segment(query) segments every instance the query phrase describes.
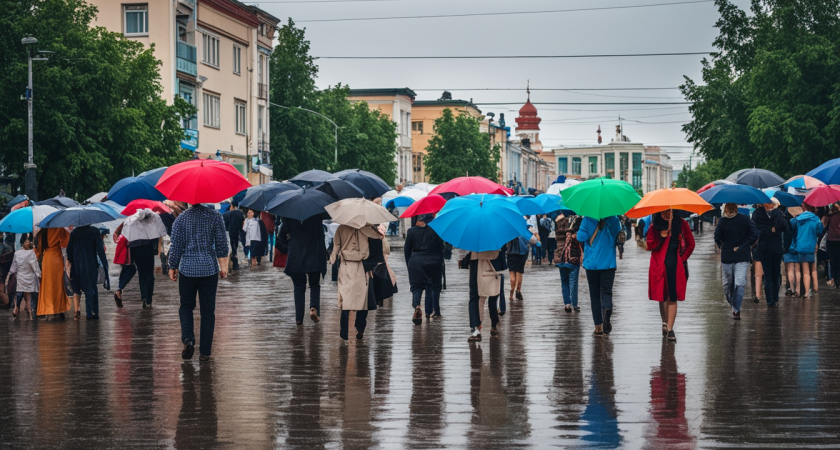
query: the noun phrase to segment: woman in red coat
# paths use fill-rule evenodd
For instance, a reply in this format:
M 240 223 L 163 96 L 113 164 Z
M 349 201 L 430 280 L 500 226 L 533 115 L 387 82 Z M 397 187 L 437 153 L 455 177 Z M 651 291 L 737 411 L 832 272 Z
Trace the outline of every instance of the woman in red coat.
M 695 247 L 695 242 L 688 224 L 682 219 L 673 215 L 673 211 L 669 210 L 654 215 L 652 224 L 649 228 L 646 239 L 648 247 L 651 251 L 651 260 L 649 270 L 649 299 L 659 302 L 660 315 L 662 320 L 662 333 L 671 341 L 677 341 L 673 329 L 677 311 L 677 301 L 684 301 L 688 276 L 687 269 L 687 261 Z

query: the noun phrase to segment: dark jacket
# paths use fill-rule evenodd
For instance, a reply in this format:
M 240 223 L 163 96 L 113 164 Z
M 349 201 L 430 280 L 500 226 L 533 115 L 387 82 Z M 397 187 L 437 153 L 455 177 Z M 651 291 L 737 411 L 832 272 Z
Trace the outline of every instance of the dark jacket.
M 240 233 L 242 229 L 245 218 L 244 213 L 238 209 L 234 209 L 223 214 L 223 218 L 232 244 L 238 241 Z
M 294 219 L 282 218 L 288 229 L 289 239 L 289 248 L 287 264 L 284 273 L 289 274 L 326 273 L 326 254 L 325 239 L 321 216 L 316 215 L 302 222 Z
M 83 292 L 97 289 L 98 267 L 97 258 L 108 274 L 108 263 L 102 238 L 98 229 L 91 226 L 82 226 L 74 229 L 70 235 L 67 248 L 67 259 L 71 264 L 71 278 L 77 280 Z
M 786 250 L 783 245 L 783 235 L 790 225 L 782 213 L 778 208 L 768 211 L 764 208 L 757 208 L 753 213 L 752 220 L 760 234 L 758 245 L 758 249 L 760 253 L 771 255 L 779 255 L 784 254 Z
M 731 218 L 721 217 L 714 234 L 715 242 L 721 249 L 721 263 L 728 264 L 751 261 L 751 255 L 750 248 L 759 239 L 759 231 L 748 216 L 740 213 Z
M 438 259 L 443 262 L 443 254 L 444 244 L 442 240 L 434 230 L 428 226 L 423 227 L 413 226 L 407 231 L 404 247 L 404 253 L 406 265 L 413 256 L 428 258 Z

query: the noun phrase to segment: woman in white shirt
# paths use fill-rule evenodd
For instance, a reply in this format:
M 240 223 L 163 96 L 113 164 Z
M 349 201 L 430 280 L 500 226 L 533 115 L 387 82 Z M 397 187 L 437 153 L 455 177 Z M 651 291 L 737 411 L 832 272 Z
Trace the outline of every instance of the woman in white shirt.
M 257 256 L 262 255 L 262 238 L 259 223 L 259 219 L 254 217 L 255 213 L 254 210 L 248 210 L 247 217 L 243 224 L 243 229 L 245 232 L 245 241 L 246 245 L 245 250 L 250 256 L 250 262 L 249 266 L 256 266 L 257 262 Z

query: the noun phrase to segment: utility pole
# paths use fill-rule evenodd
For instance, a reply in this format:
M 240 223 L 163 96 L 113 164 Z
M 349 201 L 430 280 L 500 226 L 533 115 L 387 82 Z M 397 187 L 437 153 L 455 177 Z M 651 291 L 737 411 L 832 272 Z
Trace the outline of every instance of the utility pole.
M 28 46 L 27 50 L 28 62 L 28 83 L 26 93 L 26 97 L 28 109 L 28 158 L 25 167 L 25 194 L 29 199 L 37 201 L 38 197 L 37 191 L 36 168 L 37 167 L 34 163 L 33 148 L 34 143 L 33 128 L 33 61 L 45 61 L 49 58 L 33 58 L 31 54 L 31 50 Z M 21 44 L 29 46 L 38 42 L 36 38 L 30 37 L 22 38 Z M 51 53 L 49 52 L 38 52 L 41 53 Z

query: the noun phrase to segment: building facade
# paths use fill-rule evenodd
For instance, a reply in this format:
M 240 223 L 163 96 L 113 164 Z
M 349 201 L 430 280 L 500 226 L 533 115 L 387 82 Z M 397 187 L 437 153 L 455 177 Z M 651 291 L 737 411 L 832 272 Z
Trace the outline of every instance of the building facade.
M 154 45 L 155 57 L 161 61 L 161 80 L 164 98 L 171 103 L 177 94 L 198 109 L 194 117 L 182 119 L 186 135 L 182 147 L 195 153 L 196 158 L 212 158 L 229 161 L 254 184 L 270 181 L 268 100 L 269 84 L 268 67 L 274 32 L 280 20 L 261 10 L 234 0 L 147 0 L 141 3 L 106 0 L 90 0 L 98 9 L 96 24 L 149 46 Z
M 435 120 L 441 117 L 444 109 L 449 108 L 456 115 L 464 112 L 483 121 L 481 110 L 471 101 L 452 99 L 450 92 L 443 92 L 442 96 L 437 100 L 414 101 L 412 108 L 411 124 L 412 142 L 412 183 L 429 182 L 424 163 L 427 153 L 426 148 L 431 138 L 434 134 L 434 126 Z

